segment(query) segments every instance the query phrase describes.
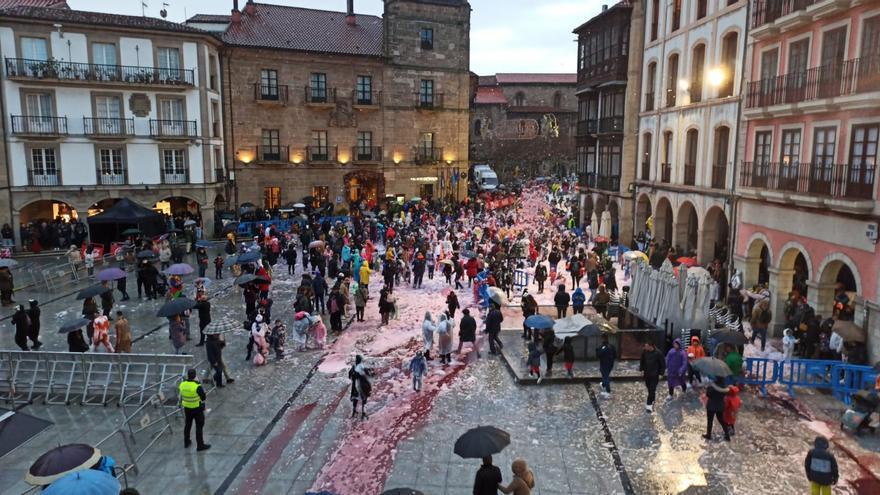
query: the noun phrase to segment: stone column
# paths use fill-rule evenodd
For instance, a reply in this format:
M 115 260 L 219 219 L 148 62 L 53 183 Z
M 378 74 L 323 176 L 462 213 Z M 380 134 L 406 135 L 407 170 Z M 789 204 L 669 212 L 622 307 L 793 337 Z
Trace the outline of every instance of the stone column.
M 785 302 L 792 287 L 792 278 L 795 273 L 793 269 L 778 269 L 770 266 L 769 271 L 769 290 L 771 293 L 771 309 L 773 316 L 768 333 L 774 336 L 780 335 L 785 324 L 784 310 Z
M 822 315 L 824 319 L 832 315 L 834 295 L 835 284 L 824 284 L 812 281 L 807 281 L 808 292 L 807 297 L 808 304 L 813 307 L 816 313 Z
M 23 249 L 24 247 L 22 244 L 20 222 L 21 224 L 20 215 L 20 211 L 13 208 L 11 211 L 11 225 L 13 229 L 14 235 L 14 240 L 15 246 L 19 249 Z
M 746 288 L 751 287 L 758 282 L 761 259 L 760 257 L 745 257 L 737 255 L 734 255 L 734 268 L 743 273 L 743 283 Z
M 213 205 L 200 206 L 200 212 L 202 220 L 203 237 L 206 239 L 212 239 L 215 235 L 214 227 L 215 215 L 215 206 Z
M 870 301 L 865 301 L 863 316 L 859 317 L 860 307 L 856 305 L 856 323 L 862 318 L 862 323 L 867 329 L 867 349 L 869 358 L 869 362 L 874 363 L 880 360 L 880 304 Z

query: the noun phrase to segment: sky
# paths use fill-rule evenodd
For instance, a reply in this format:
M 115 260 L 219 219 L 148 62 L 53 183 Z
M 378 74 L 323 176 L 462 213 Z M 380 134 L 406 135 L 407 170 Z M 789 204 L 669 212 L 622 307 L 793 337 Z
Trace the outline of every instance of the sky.
M 576 42 L 572 30 L 600 11 L 603 3 L 612 4 L 617 0 L 469 0 L 472 8 L 471 29 L 471 70 L 481 75 L 503 72 L 576 72 Z M 180 22 L 197 13 L 227 14 L 231 9 L 233 0 L 68 0 L 69 5 L 75 9 L 134 15 L 141 15 L 141 1 L 148 3 L 146 15 L 158 17 L 163 4 L 167 2 L 168 20 Z M 264 0 L 269 3 L 331 10 L 346 11 L 346 0 Z M 383 0 L 355 0 L 356 13 L 382 15 Z M 242 6 L 246 0 L 239 0 Z

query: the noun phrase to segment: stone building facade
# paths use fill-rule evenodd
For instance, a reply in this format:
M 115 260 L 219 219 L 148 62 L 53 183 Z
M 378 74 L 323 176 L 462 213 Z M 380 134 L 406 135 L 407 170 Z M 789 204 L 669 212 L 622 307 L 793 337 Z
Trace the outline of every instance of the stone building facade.
M 5 61 L 0 84 L 2 95 L 4 146 L 1 159 L 7 171 L 1 174 L 8 207 L 0 209 L 1 222 L 14 226 L 17 247 L 21 245 L 19 224 L 86 217 L 110 206 L 124 196 L 168 214 L 186 214 L 201 218 L 206 234 L 213 233 L 215 207 L 225 202 L 220 67 L 220 41 L 204 31 L 158 19 L 55 8 L 18 6 L 0 10 L 0 53 Z
M 234 10 L 222 31 L 224 76 L 227 80 L 224 104 L 229 115 L 225 131 L 229 144 L 227 158 L 231 166 L 234 192 L 232 200 L 239 205 L 249 202 L 267 210 L 313 198 L 316 204 L 331 202 L 338 208 L 349 208 L 352 203 L 376 204 L 388 197 L 463 197 L 466 185 L 457 178 L 467 172 L 468 129 L 470 5 L 465 1 L 388 0 L 383 17 L 354 14 L 352 1 L 346 13 L 247 2 L 241 11 Z M 190 19 L 203 25 L 218 21 L 214 15 Z
M 640 92 L 644 14 L 643 2 L 622 1 L 608 8 L 604 6 L 600 13 L 573 31 L 578 37 L 577 68 L 577 89 L 578 107 L 576 133 L 581 223 L 590 225 L 594 234 L 604 234 L 626 245 L 631 243 L 633 235 L 633 202 L 632 185 L 636 177 L 638 117 Z
M 671 2 L 651 0 L 646 5 L 645 35 L 639 139 L 639 167 L 635 213 L 637 226 L 652 218 L 652 236 L 676 247 L 679 256 L 694 255 L 702 265 L 717 259 L 726 265 L 730 260 L 734 164 L 736 160 L 736 137 L 738 133 L 744 38 L 746 32 L 747 6 L 745 0 L 734 1 L 676 0 Z
M 503 182 L 517 176 L 537 176 L 551 174 L 567 174 L 573 172 L 574 158 L 574 126 L 577 106 L 575 94 L 575 74 L 523 74 L 502 73 L 492 76 L 476 76 L 472 108 L 470 135 L 471 148 L 470 157 L 472 163 L 490 163 Z

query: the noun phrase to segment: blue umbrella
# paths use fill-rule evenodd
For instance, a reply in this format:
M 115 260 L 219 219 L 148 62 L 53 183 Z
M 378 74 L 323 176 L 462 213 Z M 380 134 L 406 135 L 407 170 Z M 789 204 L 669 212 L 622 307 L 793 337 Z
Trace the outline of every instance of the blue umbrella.
M 168 275 L 187 275 L 193 273 L 194 269 L 189 264 L 183 263 L 178 263 L 170 266 L 164 273 Z
M 213 243 L 209 241 L 205 240 L 200 240 L 195 243 L 197 247 L 201 247 L 208 248 L 213 247 Z
M 126 272 L 120 268 L 112 267 L 113 268 L 108 268 L 101 271 L 97 274 L 97 279 L 100 281 L 112 281 L 121 279 L 127 276 Z
M 55 481 L 44 490 L 42 492 L 43 495 L 118 495 L 121 488 L 118 480 L 106 472 L 93 469 L 83 469 L 69 474 Z
M 248 263 L 252 263 L 258 261 L 261 257 L 261 253 L 254 251 L 250 251 L 252 252 L 245 253 L 237 257 L 236 262 L 238 264 Z
M 195 279 L 194 283 L 199 284 L 199 283 L 205 288 L 207 288 L 211 286 L 212 282 L 211 278 L 205 277 L 202 277 Z
M 553 328 L 554 324 L 554 320 L 548 316 L 539 314 L 538 314 L 527 317 L 525 321 L 525 325 L 530 328 L 537 329 L 544 329 Z

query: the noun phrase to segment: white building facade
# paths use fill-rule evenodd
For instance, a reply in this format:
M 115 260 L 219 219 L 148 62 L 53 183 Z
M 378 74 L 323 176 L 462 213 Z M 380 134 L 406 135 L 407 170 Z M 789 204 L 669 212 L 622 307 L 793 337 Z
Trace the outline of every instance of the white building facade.
M 123 196 L 170 215 L 183 215 L 200 219 L 206 234 L 213 231 L 215 205 L 225 203 L 225 179 L 219 50 L 221 43 L 207 32 L 157 19 L 103 14 L 71 10 L 18 7 L 0 12 L 0 52 L 3 60 L 2 93 L 4 152 L 0 157 L 8 170 L 9 209 L 0 213 L 13 227 L 19 244 L 19 224 L 87 216 L 110 206 Z
M 695 256 L 701 264 L 718 260 L 724 264 L 728 263 L 731 232 L 733 178 L 736 159 L 742 65 L 747 18 L 747 2 L 743 0 L 647 0 L 646 5 L 645 44 L 643 61 L 636 204 L 636 230 L 651 230 L 655 240 L 664 240 L 676 250 L 678 256 Z

